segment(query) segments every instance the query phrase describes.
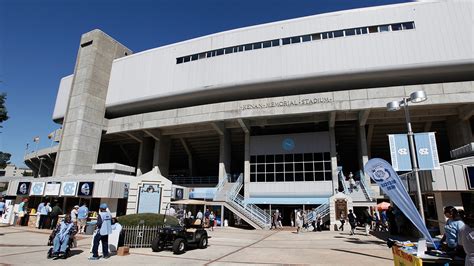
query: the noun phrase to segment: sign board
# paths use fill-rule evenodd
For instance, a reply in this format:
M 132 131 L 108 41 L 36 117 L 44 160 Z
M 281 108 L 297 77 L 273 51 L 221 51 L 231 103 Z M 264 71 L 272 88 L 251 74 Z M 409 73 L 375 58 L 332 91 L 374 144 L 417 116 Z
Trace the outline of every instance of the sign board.
M 20 182 L 18 183 L 17 194 L 19 196 L 25 196 L 29 195 L 30 188 L 31 184 L 31 182 Z
M 130 186 L 129 183 L 124 183 L 124 194 L 123 198 L 128 198 L 129 194 L 129 190 Z
M 32 182 L 32 184 L 30 192 L 30 196 L 42 196 L 44 194 L 45 182 Z
M 418 164 L 420 170 L 427 170 L 440 169 L 440 165 L 438 155 L 436 140 L 434 132 L 429 132 L 427 133 L 418 133 L 414 134 L 415 144 L 417 156 Z
M 469 189 L 473 190 L 474 188 L 474 167 L 466 167 L 466 176 Z
M 77 196 L 92 197 L 93 194 L 94 182 L 79 182 L 78 190 L 77 195 Z
M 137 213 L 160 213 L 161 199 L 161 187 L 157 184 L 144 184 L 139 190 L 139 195 Z
M 60 196 L 74 196 L 76 195 L 77 183 L 78 182 L 63 182 L 61 188 Z
M 422 266 L 422 259 L 410 254 L 403 251 L 399 248 L 393 245 L 392 250 L 394 261 L 394 265 L 399 266 Z
M 175 195 L 174 199 L 176 200 L 180 200 L 183 199 L 184 192 L 183 188 L 175 188 Z
M 0 223 L 7 224 L 9 224 L 12 218 L 14 204 L 13 200 L 5 200 L 4 212 L 3 213 L 0 217 Z
M 343 217 L 347 217 L 347 212 L 348 214 L 347 207 L 347 201 L 344 199 L 338 199 L 335 201 L 336 219 L 336 220 L 340 220 L 342 214 L 345 216 Z
M 420 170 L 427 170 L 440 169 L 440 167 L 437 149 L 436 140 L 434 132 L 429 132 L 425 133 L 414 133 L 414 139 L 416 152 L 418 165 Z M 412 171 L 411 158 L 407 134 L 392 134 L 388 135 L 389 139 L 390 150 L 392 166 L 395 171 Z
M 60 192 L 61 184 L 61 182 L 47 182 L 45 188 L 44 195 L 47 196 L 58 196 Z
M 393 135 L 388 135 L 389 139 L 390 150 L 392 166 L 395 171 L 410 171 L 412 170 L 410 153 L 408 139 L 406 134 L 391 134 Z

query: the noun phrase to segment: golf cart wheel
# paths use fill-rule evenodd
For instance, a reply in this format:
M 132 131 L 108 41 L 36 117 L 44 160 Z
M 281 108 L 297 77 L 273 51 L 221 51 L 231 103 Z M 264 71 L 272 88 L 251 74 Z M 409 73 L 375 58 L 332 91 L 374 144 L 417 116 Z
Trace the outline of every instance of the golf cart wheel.
M 178 238 L 174 240 L 173 245 L 173 253 L 176 254 L 181 254 L 185 252 L 186 248 L 186 244 L 185 240 L 181 238 Z
M 163 250 L 164 248 L 164 242 L 162 241 L 160 241 L 160 237 L 158 236 L 152 241 L 151 248 L 152 246 L 152 251 L 155 252 L 159 252 Z
M 198 247 L 201 249 L 203 249 L 207 248 L 208 242 L 208 237 L 206 236 L 201 236 Z

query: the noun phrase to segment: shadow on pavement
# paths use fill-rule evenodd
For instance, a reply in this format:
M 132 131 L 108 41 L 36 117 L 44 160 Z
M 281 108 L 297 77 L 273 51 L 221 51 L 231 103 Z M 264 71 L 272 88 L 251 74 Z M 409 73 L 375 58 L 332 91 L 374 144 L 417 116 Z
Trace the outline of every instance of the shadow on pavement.
M 392 261 L 392 259 L 378 256 L 367 254 L 359 252 L 352 251 L 339 249 L 330 249 L 332 250 L 342 252 L 353 254 L 364 256 L 376 258 L 385 260 Z

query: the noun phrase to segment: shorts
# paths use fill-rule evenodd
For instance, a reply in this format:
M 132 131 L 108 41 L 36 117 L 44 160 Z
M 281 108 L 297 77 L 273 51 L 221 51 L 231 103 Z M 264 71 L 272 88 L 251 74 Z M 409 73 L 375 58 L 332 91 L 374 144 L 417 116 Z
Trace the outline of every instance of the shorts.
M 86 226 L 87 219 L 78 219 L 78 225 L 81 226 Z

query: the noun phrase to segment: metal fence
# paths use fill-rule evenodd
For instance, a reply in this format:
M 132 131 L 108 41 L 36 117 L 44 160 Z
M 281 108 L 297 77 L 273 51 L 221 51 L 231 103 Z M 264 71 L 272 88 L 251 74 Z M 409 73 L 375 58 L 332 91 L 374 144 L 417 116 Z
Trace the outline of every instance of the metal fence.
M 158 235 L 159 231 L 159 226 L 149 226 L 139 225 L 137 226 L 123 226 L 122 231 L 123 229 L 124 235 L 124 246 L 127 246 L 131 248 L 146 248 L 151 247 L 151 244 L 154 238 Z

